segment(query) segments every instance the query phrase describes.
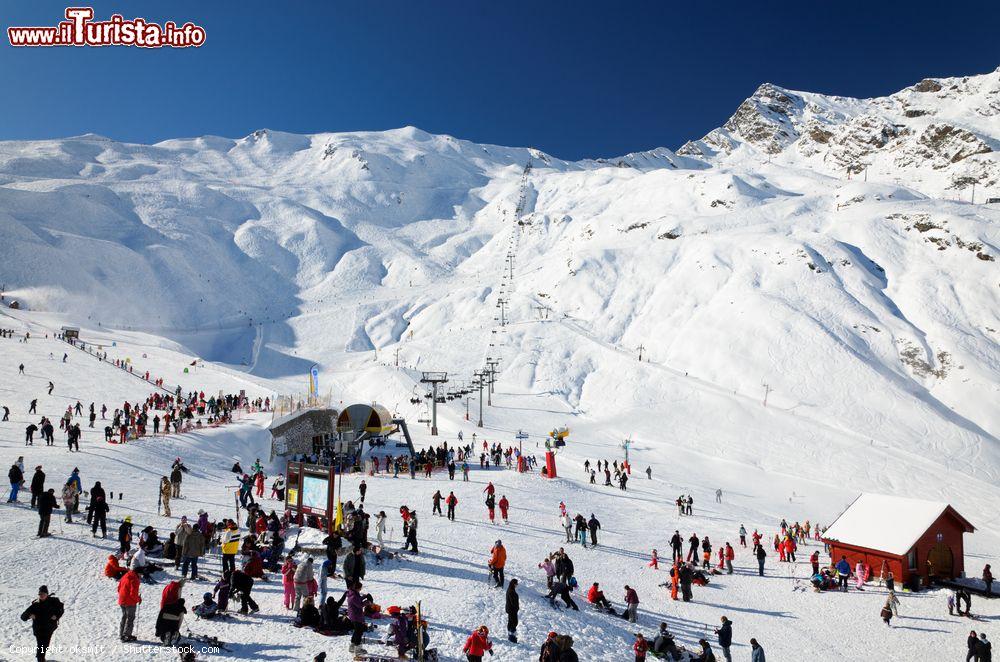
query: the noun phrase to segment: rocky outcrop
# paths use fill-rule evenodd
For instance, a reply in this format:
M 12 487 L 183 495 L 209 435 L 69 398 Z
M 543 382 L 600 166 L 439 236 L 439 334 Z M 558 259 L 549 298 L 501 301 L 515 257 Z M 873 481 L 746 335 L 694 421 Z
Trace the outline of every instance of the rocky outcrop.
M 991 147 L 970 131 L 945 124 L 931 124 L 920 135 L 917 139 L 917 153 L 932 162 L 932 167 L 941 168 L 953 163 L 957 163 L 973 155 L 987 153 L 993 151 Z
M 836 128 L 830 140 L 826 159 L 837 167 L 859 166 L 869 161 L 869 157 L 875 152 L 882 149 L 901 136 L 909 133 L 906 129 L 898 126 L 877 115 L 861 115 Z
M 781 88 L 765 83 L 759 87 L 753 95 L 742 103 L 732 117 L 724 124 L 723 128 L 768 153 L 776 154 L 798 139 L 798 133 L 791 118 L 794 110 L 804 105 L 801 98 L 793 96 Z
M 818 168 L 841 178 L 865 170 L 879 180 L 900 180 L 896 171 L 901 168 L 924 171 L 910 181 L 921 191 L 932 195 L 959 188 L 961 182 L 974 180 L 978 185 L 991 186 L 1000 179 L 1000 140 L 993 118 L 1000 115 L 1000 69 L 988 74 L 958 78 L 925 79 L 892 95 L 870 99 L 857 99 L 786 90 L 773 84 L 761 85 L 722 126 L 709 132 L 702 139 L 686 143 L 677 153 L 710 163 L 721 163 L 743 151 L 759 152 L 789 163 L 805 158 L 804 166 Z

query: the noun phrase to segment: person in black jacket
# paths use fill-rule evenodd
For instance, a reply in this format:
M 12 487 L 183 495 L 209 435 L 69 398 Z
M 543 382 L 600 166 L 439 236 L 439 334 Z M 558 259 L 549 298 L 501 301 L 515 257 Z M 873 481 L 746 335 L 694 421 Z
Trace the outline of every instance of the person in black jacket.
M 13 464 L 9 470 L 8 475 L 11 487 L 9 496 L 7 503 L 17 502 L 17 495 L 24 478 L 22 471 L 17 464 Z
M 179 633 L 184 614 L 187 613 L 184 598 L 179 598 L 174 602 L 164 605 L 159 612 L 155 625 L 155 636 L 162 642 L 167 645 L 176 645 L 180 638 Z
M 362 505 L 356 509 L 354 520 L 350 534 L 350 539 L 354 546 L 365 548 L 367 544 L 368 515 L 364 511 Z
M 695 560 L 693 561 L 697 562 L 698 555 L 698 549 L 700 544 L 700 540 L 696 533 L 693 533 L 691 537 L 687 540 L 690 544 L 690 548 L 687 556 L 687 560 L 690 561 Z
M 36 659 L 40 662 L 44 662 L 53 635 L 64 612 L 64 607 L 59 599 L 55 597 L 50 597 L 46 585 L 39 586 L 38 600 L 33 601 L 20 617 L 22 621 L 31 620 L 33 633 L 36 639 Z
M 673 636 L 669 633 L 668 628 L 666 623 L 661 623 L 659 627 L 659 632 L 653 641 L 651 650 L 661 657 L 672 660 L 679 660 L 681 657 L 681 652 L 676 646 Z
M 57 501 L 54 493 L 54 489 L 50 488 L 46 492 L 42 493 L 38 501 L 39 522 L 38 537 L 46 537 L 50 536 L 48 529 L 52 512 L 57 506 Z
M 99 496 L 93 499 L 89 509 L 90 516 L 92 519 L 92 535 L 96 538 L 96 532 L 99 526 L 102 533 L 101 537 L 106 539 L 106 518 L 109 508 L 103 496 Z
M 304 600 L 301 608 L 295 619 L 295 623 L 296 627 L 305 627 L 315 629 L 321 626 L 321 615 L 319 609 L 315 606 L 313 596 L 307 596 Z
M 410 511 L 411 516 L 403 550 L 410 549 L 414 555 L 418 554 L 417 531 L 417 522 L 416 511 Z
M 683 541 L 679 531 L 676 530 L 670 541 L 673 558 L 672 560 L 679 562 L 683 560 L 683 556 L 682 551 Z
M 678 574 L 683 602 L 687 602 L 692 600 L 692 590 L 691 588 L 694 577 L 692 567 L 689 563 L 686 563 L 680 567 Z
M 366 573 L 366 566 L 363 547 L 358 546 L 354 546 L 350 554 L 345 558 L 343 566 L 343 572 L 346 583 L 349 588 L 363 579 Z
M 327 559 L 331 562 L 331 576 L 336 568 L 339 550 L 342 548 L 343 544 L 342 538 L 338 532 L 334 532 L 324 538 L 322 542 L 325 546 Z
M 546 597 L 549 601 L 550 605 L 555 606 L 555 597 L 561 597 L 566 606 L 578 612 L 579 608 L 571 598 L 568 585 L 562 581 L 555 581 Z
M 25 445 L 33 445 L 33 435 L 39 428 L 33 423 L 26 426 L 26 430 Z
M 519 601 L 519 596 L 516 591 L 518 580 L 514 578 L 509 581 L 505 596 L 505 610 L 508 618 L 507 622 L 508 638 L 512 643 L 517 643 L 516 631 L 518 623 Z
M 558 636 L 556 632 L 549 632 L 547 637 L 540 650 L 539 659 L 538 657 L 539 662 L 558 662 L 560 652 L 556 640 Z
M 90 503 L 88 507 L 87 518 L 87 523 L 91 525 L 93 516 L 93 506 L 99 496 L 106 502 L 106 496 L 104 488 L 102 486 L 100 481 L 96 481 L 94 486 L 90 489 Z
M 241 570 L 237 569 L 231 573 L 231 584 L 233 591 L 238 592 L 241 600 L 241 606 L 240 613 L 245 615 L 259 611 L 259 605 L 252 599 L 251 594 L 254 582 L 252 578 Z
M 724 657 L 727 662 L 732 662 L 730 650 L 732 642 L 732 622 L 725 616 L 721 616 L 722 626 L 715 631 L 718 636 L 718 642 Z
M 979 658 L 978 657 L 979 662 L 992 662 L 992 644 L 988 641 L 986 633 L 980 633 L 980 638 L 978 644 L 977 651 Z
M 568 584 L 571 578 L 574 574 L 574 565 L 572 561 L 565 552 L 560 549 L 560 552 L 557 557 L 555 563 L 556 576 L 564 583 Z
M 705 639 L 701 639 L 697 642 L 701 647 L 701 652 L 700 657 L 696 658 L 701 662 L 716 662 L 715 656 L 709 643 Z
M 579 662 L 579 658 L 573 647 L 573 640 L 571 636 L 567 635 L 563 635 L 556 638 L 559 647 L 560 653 L 558 658 L 559 662 Z
M 37 465 L 31 482 L 30 489 L 32 496 L 30 505 L 32 509 L 36 508 L 37 503 L 39 498 L 44 492 L 45 474 L 42 470 L 41 465 Z
M 127 554 L 131 547 L 132 535 L 132 523 L 131 516 L 126 516 L 126 517 L 121 524 L 118 531 L 118 540 L 120 544 L 120 553 Z
M 593 513 L 592 513 L 588 522 L 588 526 L 590 534 L 591 542 L 592 546 L 598 546 L 597 537 L 597 532 L 601 527 L 599 520 L 598 521 Z
M 334 599 L 332 596 L 328 597 L 320 610 L 322 623 L 321 627 L 324 631 L 339 635 L 347 634 L 353 630 L 353 626 L 346 616 L 340 614 L 340 609 L 347 597 L 346 591 L 339 600 Z
M 973 629 L 970 633 L 967 639 L 968 654 L 967 652 L 966 662 L 978 662 L 978 634 Z

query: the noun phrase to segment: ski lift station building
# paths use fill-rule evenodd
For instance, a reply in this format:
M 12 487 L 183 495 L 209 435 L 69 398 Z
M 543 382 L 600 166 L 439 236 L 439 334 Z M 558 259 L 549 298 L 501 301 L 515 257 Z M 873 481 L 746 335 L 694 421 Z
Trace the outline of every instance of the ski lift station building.
M 830 547 L 832 561 L 836 562 L 844 555 L 853 567 L 859 561 L 870 565 L 874 577 L 879 575 L 884 562 L 896 581 L 908 586 L 918 584 L 922 578 L 928 584 L 932 577 L 947 579 L 963 576 L 964 570 L 964 547 L 963 534 L 975 532 L 975 528 L 950 505 L 946 503 L 875 494 L 861 494 L 825 532 L 823 539 Z
M 337 421 L 339 413 L 335 408 L 304 408 L 289 413 L 274 420 L 269 427 L 272 438 L 271 451 L 272 460 L 275 456 L 296 455 L 306 455 L 320 452 L 337 432 Z
M 340 411 L 333 408 L 307 408 L 292 412 L 274 420 L 269 428 L 272 437 L 271 456 L 325 456 L 330 459 L 336 457 L 350 465 L 361 464 L 362 456 L 382 447 L 395 456 L 401 448 L 411 455 L 414 451 L 405 420 L 394 418 L 384 406 L 374 403 L 351 405 Z M 390 436 L 401 430 L 405 439 L 394 439 Z

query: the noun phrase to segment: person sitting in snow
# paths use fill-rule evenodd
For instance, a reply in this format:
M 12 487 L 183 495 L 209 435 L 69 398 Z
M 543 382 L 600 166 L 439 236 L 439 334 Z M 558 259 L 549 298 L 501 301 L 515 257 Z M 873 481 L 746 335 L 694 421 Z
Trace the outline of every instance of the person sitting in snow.
M 203 602 L 198 604 L 193 608 L 193 612 L 200 618 L 205 619 L 210 619 L 214 617 L 218 614 L 219 605 L 214 601 L 212 592 L 207 592 L 203 594 Z
M 607 599 L 599 587 L 599 583 L 594 582 L 588 591 L 587 596 L 588 602 L 598 608 L 610 614 L 615 615 L 615 612 L 611 604 Z
M 117 581 L 127 572 L 127 569 L 121 567 L 117 555 L 112 554 L 108 556 L 108 560 L 104 569 L 104 575 Z
M 301 608 L 296 618 L 294 623 L 296 627 L 315 628 L 319 627 L 321 624 L 320 611 L 315 607 L 313 596 L 307 596 L 304 600 Z

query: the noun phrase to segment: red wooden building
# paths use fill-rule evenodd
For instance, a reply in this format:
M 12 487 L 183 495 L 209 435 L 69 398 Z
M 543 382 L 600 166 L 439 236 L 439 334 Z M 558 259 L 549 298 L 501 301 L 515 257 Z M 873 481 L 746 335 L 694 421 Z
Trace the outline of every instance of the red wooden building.
M 884 563 L 898 584 L 908 584 L 912 578 L 921 578 L 925 584 L 929 577 L 954 578 L 964 573 L 964 548 L 963 533 L 974 533 L 974 527 L 949 504 L 875 494 L 861 494 L 825 532 L 823 539 L 831 547 L 831 558 L 835 563 L 844 555 L 853 567 L 859 560 L 870 565 L 874 577 L 878 576 Z

